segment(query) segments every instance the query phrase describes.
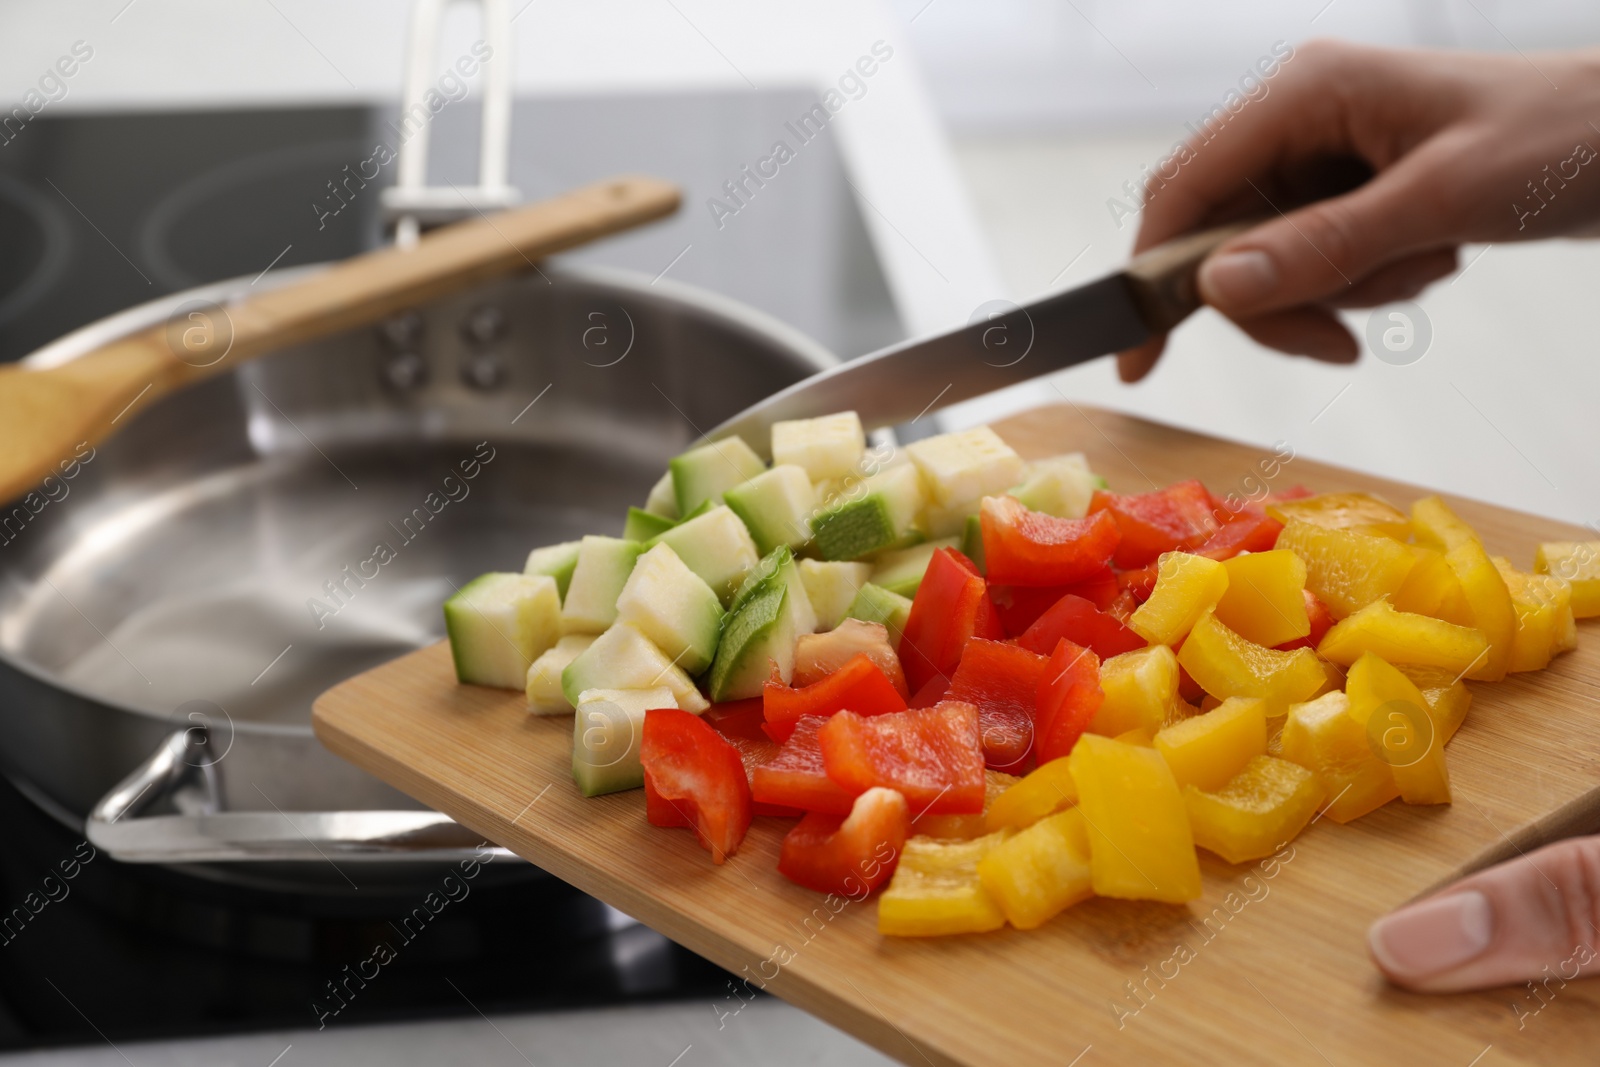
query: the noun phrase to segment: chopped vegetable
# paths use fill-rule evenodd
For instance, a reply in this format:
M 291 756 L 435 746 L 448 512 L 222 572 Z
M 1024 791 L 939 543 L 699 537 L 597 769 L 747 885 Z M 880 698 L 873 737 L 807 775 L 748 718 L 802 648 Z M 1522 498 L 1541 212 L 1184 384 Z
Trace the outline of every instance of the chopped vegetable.
M 985 763 L 988 767 L 1004 771 L 1016 771 L 1032 752 L 1038 694 L 1048 665 L 1046 657 L 1007 643 L 973 637 L 967 641 L 945 698 L 977 707 Z
M 1115 566 L 1126 569 L 1137 568 L 1154 562 L 1164 553 L 1171 551 L 1188 551 L 1205 544 L 1220 528 L 1216 507 L 1210 495 L 1198 481 L 1185 481 L 1150 493 L 1123 495 L 1100 490 L 1094 494 L 1089 507 L 1090 514 L 1105 513 L 1114 519 L 1120 534 L 1114 557 Z
M 1116 523 L 1104 512 L 1081 519 L 1062 519 L 1029 510 L 1012 497 L 985 497 L 980 512 L 987 576 L 996 583 L 1029 586 L 1070 584 L 1098 575 L 1115 550 L 1119 539 Z
M 875 785 L 884 785 L 903 794 L 916 814 L 982 812 L 985 793 L 984 767 L 977 709 L 971 705 L 947 700 L 933 707 L 865 717 L 845 709 L 825 720 L 817 735 L 827 776 L 851 794 L 858 794 Z
M 826 771 L 819 739 L 820 729 L 830 720 L 820 717 L 807 717 L 800 720 L 775 757 L 752 772 L 751 787 L 755 802 L 807 810 L 846 814 L 851 810 L 854 798 L 865 790 L 844 788 L 829 777 Z
M 523 690 L 531 663 L 556 643 L 560 634 L 561 606 L 555 578 L 547 576 L 510 573 L 491 573 L 480 576 L 459 589 L 444 605 L 444 615 L 457 677 L 461 683 Z
M 918 837 L 908 840 L 892 879 L 878 901 L 878 930 L 888 936 L 937 936 L 995 930 L 1005 925 L 1005 915 L 983 887 L 977 865 L 1008 835 L 1004 831 L 965 841 L 944 841 Z
M 819 812 L 808 812 L 783 839 L 778 864 L 779 871 L 795 883 L 814 890 L 859 899 L 888 882 L 906 842 L 910 818 L 906 798 L 892 790 L 876 786 L 856 797 L 848 816 Z
M 799 687 L 810 686 L 842 667 L 858 653 L 866 655 L 891 682 L 902 696 L 909 695 L 903 669 L 883 624 L 853 619 L 842 620 L 838 626 L 824 633 L 802 635 L 796 645 L 793 685 Z
M 1183 903 L 1201 895 L 1201 879 L 1185 803 L 1171 772 L 1156 749 L 1142 747 L 1087 733 L 1069 756 L 1071 772 L 1079 792 L 1079 804 L 1090 831 L 1092 883 L 1096 895 Z
M 906 710 L 906 700 L 878 665 L 866 653 L 858 653 L 837 670 L 802 688 L 792 688 L 775 679 L 766 682 L 762 691 L 763 707 L 769 735 L 779 742 L 787 740 L 800 720 L 806 716 L 827 717 L 846 708 L 861 716 L 875 716 Z
M 1091 602 L 1077 595 L 1065 594 L 1017 638 L 1018 645 L 1032 652 L 1049 655 L 1063 638 L 1090 649 L 1102 659 L 1146 647 L 1146 640 L 1114 617 L 1097 609 Z
M 678 709 L 652 709 L 645 711 L 639 753 L 643 771 L 647 816 L 653 826 L 689 826 L 719 865 L 735 852 L 750 824 L 753 815 L 751 791 L 739 752 L 698 716 Z
M 910 687 L 915 692 L 936 675 L 951 676 L 959 662 L 967 638 L 997 639 L 1003 636 L 998 616 L 988 595 L 986 584 L 969 560 L 952 549 L 944 548 L 935 551 L 908 614 L 898 652 Z

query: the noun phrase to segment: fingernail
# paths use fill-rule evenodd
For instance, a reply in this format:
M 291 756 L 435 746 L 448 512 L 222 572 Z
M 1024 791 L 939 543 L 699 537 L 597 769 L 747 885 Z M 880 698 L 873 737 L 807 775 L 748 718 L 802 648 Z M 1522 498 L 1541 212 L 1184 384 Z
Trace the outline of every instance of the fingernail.
M 1467 890 L 1406 907 L 1379 920 L 1369 929 L 1369 945 L 1375 958 L 1385 971 L 1413 977 L 1434 975 L 1460 965 L 1480 955 L 1489 945 L 1492 934 L 1492 912 L 1487 899 L 1477 890 Z
M 1247 307 L 1270 298 L 1278 284 L 1278 273 L 1271 257 L 1263 251 L 1250 250 L 1211 257 L 1203 263 L 1199 275 L 1199 286 L 1207 301 L 1224 308 Z

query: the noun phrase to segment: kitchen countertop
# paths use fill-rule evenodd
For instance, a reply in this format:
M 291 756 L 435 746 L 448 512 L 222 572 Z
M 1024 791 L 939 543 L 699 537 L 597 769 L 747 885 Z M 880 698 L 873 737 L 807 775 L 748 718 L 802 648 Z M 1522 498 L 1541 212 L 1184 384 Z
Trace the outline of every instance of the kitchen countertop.
M 756 1063 L 781 1067 L 865 1067 L 893 1063 L 877 1052 L 783 1002 L 764 998 L 731 1015 L 732 1005 L 690 1003 L 595 1011 L 502 1015 L 392 1025 L 273 1032 L 234 1037 L 48 1050 L 1 1057 L 0 1062 L 21 1067 L 197 1067 L 298 1067 L 322 1064 L 349 1067 L 393 1067 L 398 1063 L 457 1063 L 490 1067 L 497 1064 L 623 1064 L 641 1067 L 709 1067 Z

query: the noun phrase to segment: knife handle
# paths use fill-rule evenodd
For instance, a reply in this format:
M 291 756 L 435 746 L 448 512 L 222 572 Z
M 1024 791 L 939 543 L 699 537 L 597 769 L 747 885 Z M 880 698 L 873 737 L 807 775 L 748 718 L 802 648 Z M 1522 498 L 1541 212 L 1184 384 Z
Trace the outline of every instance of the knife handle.
M 1124 271 L 1136 304 L 1152 335 L 1164 334 L 1179 324 L 1202 304 L 1197 285 L 1198 267 L 1207 256 L 1226 241 L 1264 221 L 1258 219 L 1231 223 L 1184 235 L 1157 246 L 1133 258 Z

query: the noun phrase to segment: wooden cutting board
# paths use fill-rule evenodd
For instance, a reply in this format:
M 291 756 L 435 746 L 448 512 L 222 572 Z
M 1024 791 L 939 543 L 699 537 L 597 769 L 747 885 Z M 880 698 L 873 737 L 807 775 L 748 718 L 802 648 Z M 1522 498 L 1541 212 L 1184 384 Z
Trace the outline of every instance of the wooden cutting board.
M 1590 981 L 1441 997 L 1411 995 L 1386 986 L 1366 957 L 1365 928 L 1390 908 L 1468 871 L 1568 833 L 1600 827 L 1600 626 L 1581 626 L 1580 647 L 1545 672 L 1474 686 L 1472 713 L 1448 749 L 1455 804 L 1419 809 L 1396 802 L 1346 827 L 1325 819 L 1310 827 L 1281 859 L 1235 869 L 1202 852 L 1205 897 L 1187 906 L 1095 899 L 1073 907 L 1040 930 L 925 940 L 887 939 L 875 932 L 875 902 L 829 901 L 783 880 L 774 867 L 787 820 L 759 817 L 734 859 L 717 868 L 688 831 L 648 827 L 640 791 L 584 800 L 569 778 L 572 719 L 530 717 L 518 693 L 457 685 L 443 643 L 360 675 L 325 694 L 315 705 L 315 733 L 334 752 L 722 966 L 909 1064 L 1185 1064 L 1472 1065 L 1593 1063 L 1600 1052 L 1600 988 Z M 1071 404 L 1034 410 L 995 427 L 1028 458 L 1080 449 L 1119 490 L 1138 491 L 1197 476 L 1219 495 L 1257 486 L 1268 452 Z M 1582 537 L 1574 527 L 1465 500 L 1451 500 L 1494 550 L 1527 567 L 1537 541 Z M 1374 491 L 1403 506 L 1427 491 L 1295 458 L 1270 485 Z M 705 1009 L 735 1028 L 747 989 L 731 987 Z

